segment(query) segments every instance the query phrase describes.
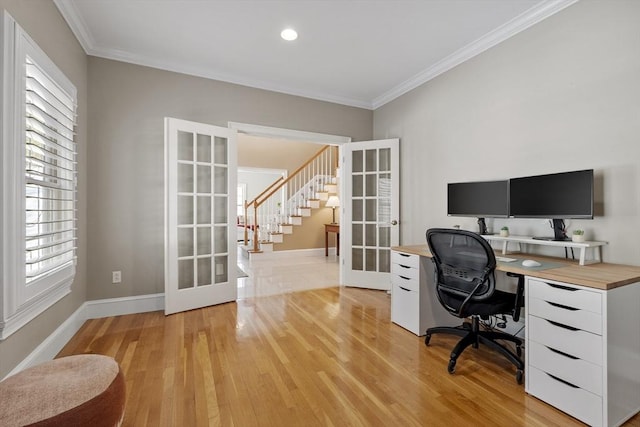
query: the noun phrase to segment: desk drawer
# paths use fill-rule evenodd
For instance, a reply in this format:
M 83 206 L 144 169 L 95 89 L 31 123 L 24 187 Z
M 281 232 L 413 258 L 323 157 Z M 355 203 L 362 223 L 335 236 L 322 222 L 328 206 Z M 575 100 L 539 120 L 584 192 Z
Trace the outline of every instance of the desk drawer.
M 391 275 L 391 282 L 393 286 L 397 286 L 413 291 L 419 291 L 420 283 L 419 277 L 418 277 L 416 268 L 411 270 L 416 273 L 415 277 L 406 276 L 404 275 L 400 275 L 393 273 Z
M 418 292 L 416 291 L 403 288 L 396 284 L 392 284 L 391 309 L 391 321 L 412 332 L 417 335 L 421 335 L 425 333 L 425 331 L 419 331 L 419 314 L 420 304 Z
M 391 263 L 391 274 L 401 276 L 411 279 L 419 279 L 419 269 L 415 267 L 411 267 L 395 263 Z
M 528 339 L 563 352 L 570 355 L 593 363 L 602 366 L 603 352 L 602 336 L 578 329 L 568 329 L 559 324 L 554 323 L 536 316 L 529 315 L 527 319 Z
M 602 367 L 587 361 L 555 351 L 548 347 L 533 341 L 529 341 L 528 353 L 527 357 L 530 365 L 597 395 L 602 396 L 603 392 L 602 383 L 603 372 Z
M 391 262 L 409 267 L 419 268 L 420 258 L 418 255 L 408 254 L 402 252 L 392 251 L 391 258 Z
M 567 384 L 534 367 L 530 367 L 526 373 L 528 388 L 527 392 L 584 422 L 592 426 L 601 426 L 603 422 L 603 411 L 602 398 L 588 391 L 574 385 Z
M 528 280 L 528 295 L 531 297 L 549 301 L 566 306 L 602 314 L 602 296 L 600 292 L 586 290 L 570 285 L 552 283 L 530 278 Z
M 529 314 L 534 315 L 539 317 L 600 335 L 602 334 L 602 314 L 558 304 L 554 301 L 549 301 L 531 297 L 527 309 Z

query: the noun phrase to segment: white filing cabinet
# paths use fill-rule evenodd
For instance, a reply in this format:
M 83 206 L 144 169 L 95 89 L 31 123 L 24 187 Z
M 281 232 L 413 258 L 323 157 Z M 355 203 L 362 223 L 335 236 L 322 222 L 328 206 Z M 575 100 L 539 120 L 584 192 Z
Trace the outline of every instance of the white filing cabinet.
M 640 284 L 633 284 L 609 290 L 602 290 L 549 280 L 527 277 L 525 290 L 527 311 L 526 328 L 526 377 L 525 388 L 527 392 L 590 425 L 597 426 L 619 425 L 640 410 Z
M 391 252 L 391 321 L 419 336 L 424 335 L 428 327 L 450 325 L 456 318 L 449 314 L 440 304 L 435 293 L 435 289 L 430 278 L 433 274 L 433 267 L 430 259 L 413 254 L 396 251 Z

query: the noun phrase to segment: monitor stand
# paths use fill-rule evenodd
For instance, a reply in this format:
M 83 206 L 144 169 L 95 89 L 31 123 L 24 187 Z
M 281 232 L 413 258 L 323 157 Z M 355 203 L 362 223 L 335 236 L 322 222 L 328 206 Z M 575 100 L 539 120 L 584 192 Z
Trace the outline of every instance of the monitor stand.
M 478 218 L 478 221 L 477 221 L 479 229 L 479 234 L 482 235 L 486 235 L 488 234 L 486 225 L 485 220 L 485 218 Z
M 564 221 L 561 219 L 553 219 L 552 222 L 553 223 L 554 237 L 533 237 L 534 240 L 557 241 L 566 241 L 570 240 L 566 234 Z

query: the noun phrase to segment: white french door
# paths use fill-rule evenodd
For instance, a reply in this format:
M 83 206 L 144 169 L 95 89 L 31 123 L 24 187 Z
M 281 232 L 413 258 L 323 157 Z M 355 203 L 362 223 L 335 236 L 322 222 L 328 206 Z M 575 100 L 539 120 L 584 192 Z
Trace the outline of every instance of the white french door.
M 225 128 L 171 118 L 165 118 L 165 315 L 236 300 L 237 296 L 236 271 L 236 230 L 235 226 L 236 208 L 236 131 Z
M 350 143 L 342 145 L 343 161 L 341 169 L 341 180 L 343 199 L 341 225 L 343 264 L 341 270 L 341 285 L 375 289 L 390 290 L 391 246 L 399 245 L 399 139 L 383 140 Z

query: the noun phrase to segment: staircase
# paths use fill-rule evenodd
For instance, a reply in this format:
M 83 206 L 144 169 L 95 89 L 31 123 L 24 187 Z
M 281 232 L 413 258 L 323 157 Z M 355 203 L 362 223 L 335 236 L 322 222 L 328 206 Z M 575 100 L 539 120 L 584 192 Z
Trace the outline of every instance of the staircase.
M 337 169 L 338 147 L 325 146 L 286 178 L 280 177 L 270 185 L 251 201 L 245 201 L 244 220 L 244 247 L 250 255 L 266 252 L 272 252 L 277 244 L 283 242 L 287 235 L 295 234 L 297 228 L 302 225 L 305 217 L 309 217 L 313 214 L 313 210 L 323 207 L 330 194 L 335 194 L 337 190 Z

